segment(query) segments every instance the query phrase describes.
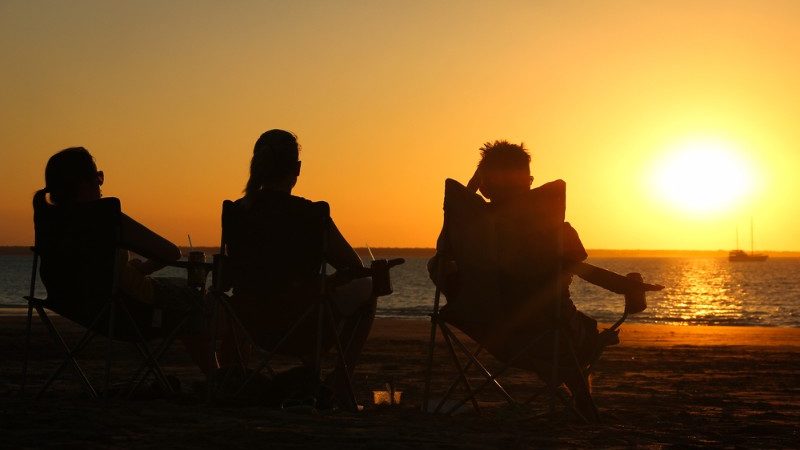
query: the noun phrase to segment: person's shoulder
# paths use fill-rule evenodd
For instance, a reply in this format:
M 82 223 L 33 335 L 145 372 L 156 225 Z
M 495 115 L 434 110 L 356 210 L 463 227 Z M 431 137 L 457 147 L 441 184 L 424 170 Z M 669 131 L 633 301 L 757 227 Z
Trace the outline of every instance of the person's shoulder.
M 530 190 L 528 194 L 528 198 L 536 199 L 537 201 L 554 202 L 562 203 L 566 201 L 566 183 L 560 179 L 551 181 Z
M 566 189 L 566 182 L 561 179 L 557 179 L 552 181 L 545 183 L 535 188 L 531 189 L 532 191 L 545 192 L 552 192 L 550 193 L 559 192 L 564 192 Z
M 287 196 L 287 205 L 294 211 L 299 212 L 305 215 L 329 215 L 330 209 L 329 204 L 324 201 L 314 201 L 300 196 L 292 195 Z
M 262 210 L 279 210 L 291 214 L 303 216 L 314 215 L 327 215 L 329 212 L 329 204 L 323 201 L 313 201 L 300 196 L 288 194 L 284 192 L 270 191 L 262 191 L 250 196 L 245 196 L 232 203 L 238 208 Z

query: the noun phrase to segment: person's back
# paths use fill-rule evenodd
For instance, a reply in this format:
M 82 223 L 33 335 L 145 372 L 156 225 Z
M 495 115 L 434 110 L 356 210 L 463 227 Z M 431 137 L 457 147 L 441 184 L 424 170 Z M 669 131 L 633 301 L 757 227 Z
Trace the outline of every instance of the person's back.
M 266 327 L 278 331 L 285 327 L 305 311 L 319 293 L 318 283 L 321 265 L 324 258 L 324 237 L 328 224 L 328 207 L 324 202 L 314 202 L 279 191 L 258 192 L 238 200 L 226 208 L 223 217 L 224 237 L 231 263 L 230 276 L 237 307 L 244 309 L 245 322 L 257 322 L 263 326 L 267 320 L 272 325 Z
M 313 202 L 291 194 L 300 174 L 299 145 L 295 135 L 283 130 L 271 130 L 262 134 L 254 146 L 249 178 L 244 196 L 223 212 L 223 236 L 232 264 L 232 273 L 226 276 L 232 284 L 234 292 L 231 304 L 251 337 L 262 347 L 272 349 L 280 342 L 278 353 L 301 357 L 306 360 L 315 351 L 317 318 L 308 316 L 304 322 L 296 323 L 320 295 L 321 270 L 323 260 L 338 271 L 363 268 L 361 260 L 339 231 L 331 218 L 326 202 Z M 370 278 L 360 278 L 327 293 L 332 299 L 333 313 L 339 324 L 341 341 L 345 344 L 344 356 L 350 373 L 354 370 L 358 357 L 371 329 L 376 303 Z M 329 383 L 340 399 L 346 399 L 347 379 L 340 365 Z M 226 346 L 230 354 L 225 361 L 236 361 L 232 346 Z M 285 333 L 290 329 L 294 330 L 289 336 Z M 325 335 L 327 345 L 330 337 Z
M 56 311 L 80 323 L 89 323 L 100 311 L 111 296 L 115 294 L 113 285 L 120 220 L 119 200 L 108 198 L 79 204 L 59 206 L 38 201 L 34 205 L 34 217 L 36 249 L 41 258 L 40 275 L 48 294 L 49 306 Z
M 449 179 L 446 184 L 445 203 L 445 220 L 437 259 L 444 257 L 450 259 L 458 269 L 450 284 L 457 285 L 458 292 L 452 292 L 446 287 L 447 304 L 443 309 L 443 315 L 489 347 L 496 354 L 512 353 L 517 341 L 522 337 L 541 332 L 551 324 L 556 302 L 561 301 L 563 315 L 570 316 L 575 309 L 569 297 L 569 280 L 564 278 L 562 267 L 564 250 L 559 245 L 565 236 L 570 260 L 586 258 L 576 234 L 564 221 L 565 183 L 559 180 L 528 191 L 500 203 L 488 203 L 455 181 Z
M 98 170 L 92 155 L 83 147 L 66 148 L 50 157 L 45 168 L 45 187 L 34 195 L 33 203 L 37 250 L 42 256 L 40 274 L 53 310 L 85 326 L 89 326 L 114 294 L 124 301 L 141 331 L 148 337 L 163 335 L 179 323 L 188 311 L 197 312 L 198 293 L 188 287 L 185 279 L 154 277 L 149 275 L 182 256 L 175 245 L 123 213 L 118 198 L 103 198 L 101 187 L 105 178 L 104 173 Z M 209 371 L 205 326 L 199 314 L 194 314 L 184 330 L 190 332 L 180 336 L 191 356 L 203 371 Z M 118 337 L 137 335 L 137 330 L 118 328 L 115 332 Z M 162 311 L 162 326 L 152 326 L 155 308 Z M 129 258 L 129 250 L 149 259 L 145 261 Z
M 545 374 L 550 371 L 547 358 L 552 355 L 555 323 L 567 338 L 559 340 L 559 352 L 573 351 L 582 365 L 586 365 L 606 345 L 616 343 L 616 333 L 599 333 L 596 321 L 577 310 L 571 300 L 569 289 L 573 274 L 602 287 L 622 293 L 644 296 L 645 290 L 658 290 L 664 287 L 633 281 L 619 282 L 627 278 L 582 263 L 588 256 L 575 230 L 564 220 L 565 184 L 559 180 L 531 190 L 530 156 L 523 146 L 503 141 L 484 144 L 478 167 L 466 188 L 454 182 L 446 190 L 445 223 L 437 243 L 437 253 L 429 262 L 428 268 L 432 279 L 447 297 L 447 304 L 442 311 L 443 317 L 460 327 L 502 361 L 513 361 L 513 365 Z M 580 372 L 564 373 L 565 381 L 583 408 L 591 403 Z M 491 203 L 485 203 L 477 194 L 481 192 Z M 477 248 L 470 255 L 464 248 Z M 449 204 L 448 195 L 457 200 Z M 480 252 L 490 252 L 488 258 Z M 625 292 L 614 290 L 621 286 Z
M 284 289 L 293 284 L 310 281 L 318 275 L 323 256 L 323 234 L 327 219 L 327 204 L 316 203 L 279 191 L 260 191 L 249 198 L 237 200 L 226 214 L 224 228 L 229 253 L 235 265 L 232 276 L 235 294 L 260 294 Z

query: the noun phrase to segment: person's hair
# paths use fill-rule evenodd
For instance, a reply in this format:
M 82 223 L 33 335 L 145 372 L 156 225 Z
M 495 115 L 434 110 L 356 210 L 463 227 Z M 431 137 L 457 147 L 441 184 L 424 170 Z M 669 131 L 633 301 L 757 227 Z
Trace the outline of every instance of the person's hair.
M 46 203 L 46 195 L 49 194 L 50 200 L 53 204 L 68 202 L 76 196 L 84 182 L 97 182 L 97 168 L 93 157 L 85 147 L 73 147 L 62 150 L 50 157 L 45 169 L 45 187 L 34 194 L 34 207 Z
M 528 168 L 531 160 L 531 156 L 525 147 L 523 143 L 517 144 L 513 144 L 505 140 L 497 140 L 493 142 L 487 142 L 480 148 L 481 158 L 478 164 L 479 169 L 492 171 L 497 170 L 518 170 Z
M 297 175 L 300 146 L 295 135 L 290 132 L 278 129 L 274 129 L 263 133 L 255 143 L 250 168 L 250 176 L 245 189 L 245 194 L 249 196 L 257 192 L 270 182 L 289 176 Z

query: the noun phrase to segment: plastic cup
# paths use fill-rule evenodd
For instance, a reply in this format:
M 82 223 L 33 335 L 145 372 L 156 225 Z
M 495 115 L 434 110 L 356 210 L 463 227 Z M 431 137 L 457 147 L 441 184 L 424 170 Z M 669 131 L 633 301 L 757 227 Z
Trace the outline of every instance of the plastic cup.
M 200 288 L 204 288 L 206 284 L 206 279 L 207 273 L 206 269 L 203 265 L 206 261 L 205 253 L 201 251 L 194 251 L 189 252 L 188 259 L 189 265 L 187 271 L 187 280 L 189 287 Z

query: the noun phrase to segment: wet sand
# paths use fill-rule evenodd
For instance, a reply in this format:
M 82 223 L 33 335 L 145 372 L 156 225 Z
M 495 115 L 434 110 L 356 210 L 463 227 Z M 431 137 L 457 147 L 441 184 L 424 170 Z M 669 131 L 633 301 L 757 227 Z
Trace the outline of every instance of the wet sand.
M 496 393 L 481 398 L 482 415 L 469 412 L 452 417 L 420 413 L 429 322 L 393 319 L 378 319 L 356 374 L 358 397 L 367 407 L 361 414 L 292 412 L 257 406 L 222 406 L 203 403 L 203 397 L 192 390 L 204 379 L 176 345 L 165 357 L 165 370 L 181 379 L 183 395 L 171 399 L 87 400 L 71 372 L 43 399 L 35 401 L 18 393 L 23 343 L 24 317 L 0 313 L 0 377 L 2 448 L 76 447 L 129 448 L 359 448 L 478 448 L 678 446 L 796 447 L 800 437 L 800 328 L 692 327 L 658 325 L 623 325 L 620 345 L 606 350 L 593 380 L 596 401 L 604 418 L 600 425 L 584 425 L 561 414 L 548 418 L 546 404 L 540 402 L 524 407 L 508 407 Z M 57 365 L 59 354 L 52 348 L 43 326 L 35 322 L 31 367 L 33 384 L 41 383 L 47 371 Z M 505 377 L 507 389 L 519 399 L 527 398 L 541 385 L 532 374 L 514 370 Z M 378 407 L 370 405 L 371 389 L 381 389 L 389 379 L 404 393 L 400 406 Z M 450 358 L 443 346 L 438 346 L 434 385 L 442 389 L 452 376 L 442 370 Z M 100 343 L 87 352 L 87 369 L 99 380 L 104 348 Z M 73 343 L 80 330 L 64 321 L 57 321 Z M 133 365 L 133 360 L 124 356 L 126 348 L 118 346 L 120 367 Z

